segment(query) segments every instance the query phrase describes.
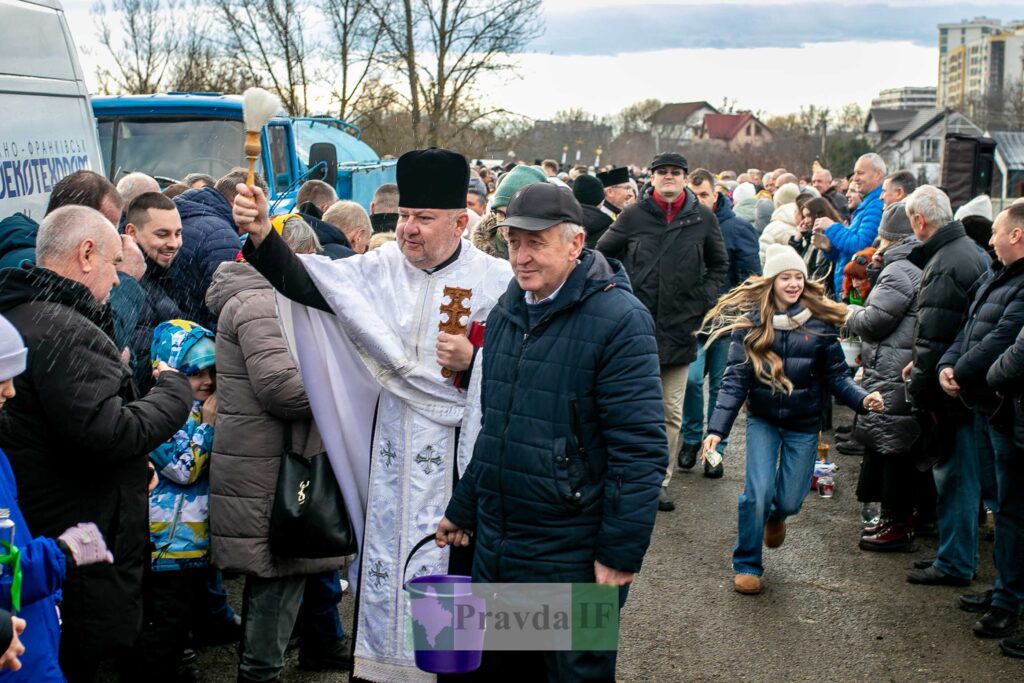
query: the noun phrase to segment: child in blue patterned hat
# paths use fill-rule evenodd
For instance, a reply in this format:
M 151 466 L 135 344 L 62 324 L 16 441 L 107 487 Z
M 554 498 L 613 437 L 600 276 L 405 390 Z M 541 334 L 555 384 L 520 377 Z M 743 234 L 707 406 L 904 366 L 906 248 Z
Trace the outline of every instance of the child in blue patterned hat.
M 157 483 L 150 493 L 150 525 L 151 563 L 144 582 L 144 625 L 134 664 L 151 680 L 177 680 L 179 664 L 187 642 L 191 617 L 203 600 L 209 563 L 209 467 L 217 410 L 214 336 L 210 331 L 195 323 L 184 320 L 170 320 L 160 324 L 154 331 L 150 357 L 154 366 L 162 361 L 186 375 L 192 386 L 194 401 L 188 420 L 169 440 L 150 453 L 150 460 L 157 472 Z

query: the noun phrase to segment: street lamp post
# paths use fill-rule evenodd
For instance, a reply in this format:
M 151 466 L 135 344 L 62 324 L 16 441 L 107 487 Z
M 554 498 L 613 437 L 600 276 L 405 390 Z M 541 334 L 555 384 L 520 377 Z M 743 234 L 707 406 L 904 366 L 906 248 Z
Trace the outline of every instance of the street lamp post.
M 562 152 L 561 163 L 563 166 L 566 164 L 568 151 L 569 151 L 569 145 L 565 144 L 562 148 Z
M 584 145 L 584 140 L 578 137 L 575 142 L 576 142 L 576 151 L 575 158 L 576 162 L 579 162 L 581 158 L 581 150 L 583 143 Z
M 603 150 L 601 146 L 598 146 L 595 151 L 596 152 L 595 161 L 595 168 L 598 168 L 600 165 L 600 161 Z

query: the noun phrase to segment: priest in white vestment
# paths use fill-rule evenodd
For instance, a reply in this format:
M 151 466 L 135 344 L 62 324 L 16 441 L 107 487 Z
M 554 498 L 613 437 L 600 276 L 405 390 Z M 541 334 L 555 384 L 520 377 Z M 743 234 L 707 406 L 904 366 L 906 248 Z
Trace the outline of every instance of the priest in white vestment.
M 465 471 L 480 424 L 480 368 L 471 369 L 475 348 L 464 333 L 439 333 L 439 325 L 456 316 L 465 328 L 484 321 L 513 276 L 509 263 L 484 254 L 462 238 L 467 222 L 465 203 L 470 169 L 463 155 L 434 148 L 406 153 L 398 160 L 399 214 L 395 241 L 361 256 L 334 261 L 318 256 L 295 256 L 270 226 L 266 198 L 259 189 L 239 185 L 232 214 L 239 228 L 249 236 L 242 255 L 284 296 L 279 298 L 282 320 L 303 376 L 312 407 L 360 543 L 357 570 L 351 574 L 358 599 L 353 678 L 374 681 L 432 681 L 434 676 L 417 670 L 406 637 L 408 604 L 402 587 L 405 580 L 422 574 L 470 573 L 469 559 L 428 544 L 414 555 L 404 571 L 414 544 L 435 531 L 459 476 Z M 442 313 L 442 307 L 452 308 L 452 288 L 471 292 L 454 313 Z M 458 388 L 451 374 L 466 372 Z

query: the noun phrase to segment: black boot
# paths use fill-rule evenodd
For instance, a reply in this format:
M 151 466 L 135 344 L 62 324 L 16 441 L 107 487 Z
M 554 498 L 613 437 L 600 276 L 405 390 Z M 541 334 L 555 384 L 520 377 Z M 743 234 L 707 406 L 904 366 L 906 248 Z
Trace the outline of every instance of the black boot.
M 683 443 L 678 454 L 677 464 L 680 469 L 689 470 L 695 466 L 697 458 L 701 448 L 700 443 L 691 444 Z

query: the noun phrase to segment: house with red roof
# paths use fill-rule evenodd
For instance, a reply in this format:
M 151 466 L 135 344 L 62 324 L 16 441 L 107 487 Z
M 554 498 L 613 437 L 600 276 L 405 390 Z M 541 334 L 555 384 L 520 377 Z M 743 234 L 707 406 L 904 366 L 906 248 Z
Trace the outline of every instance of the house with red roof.
M 698 139 L 705 141 L 716 141 L 725 145 L 732 151 L 740 151 L 747 147 L 756 147 L 772 140 L 773 134 L 771 130 L 751 113 L 747 112 L 732 114 L 708 114 L 704 116 Z
M 669 151 L 676 147 L 682 146 L 690 143 L 698 136 L 705 117 L 709 114 L 716 114 L 718 110 L 705 101 L 670 103 L 664 105 L 649 116 L 646 120 L 650 125 L 651 132 L 657 151 Z

